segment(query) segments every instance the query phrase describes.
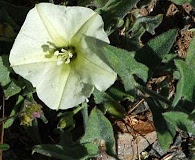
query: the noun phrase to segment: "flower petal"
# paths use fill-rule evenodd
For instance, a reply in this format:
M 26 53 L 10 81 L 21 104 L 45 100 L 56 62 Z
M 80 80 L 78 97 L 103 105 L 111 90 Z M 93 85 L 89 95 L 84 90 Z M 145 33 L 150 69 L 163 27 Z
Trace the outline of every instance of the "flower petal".
M 88 36 L 91 36 L 96 35 L 96 37 L 103 38 L 102 40 L 109 42 L 107 36 L 104 31 L 102 30 L 103 22 L 101 18 L 97 13 L 92 10 L 88 8 L 82 7 L 68 7 L 50 4 L 51 3 L 41 3 L 37 5 L 36 6 L 37 10 L 44 24 L 51 36 L 53 40 L 56 44 L 58 46 L 63 46 L 65 42 L 61 41 L 64 37 L 64 41 L 66 41 L 66 43 L 71 44 L 71 40 L 76 33 L 80 33 L 85 34 L 85 31 L 88 30 Z M 100 32 L 94 33 L 100 26 Z M 104 34 L 102 37 L 102 31 L 104 32 Z M 84 31 L 83 26 L 85 26 L 85 30 Z M 82 32 L 80 32 L 80 31 L 82 27 Z M 54 17 L 58 17 L 59 18 L 54 18 Z M 59 37 L 63 37 L 59 39 Z
M 50 62 L 52 63 L 39 63 L 36 65 L 34 64 L 26 65 L 26 67 L 22 66 L 20 66 L 16 69 L 21 69 L 23 70 L 22 75 L 32 83 L 35 88 L 36 86 L 36 91 L 38 96 L 49 108 L 57 110 L 60 109 L 67 109 L 75 106 L 85 101 L 85 99 L 89 97 L 93 90 L 93 85 L 83 83 L 80 76 L 69 66 L 71 65 L 61 65 L 57 66 L 56 63 Z
M 107 35 L 104 30 L 104 24 L 102 19 L 100 15 L 98 15 L 95 11 L 94 14 L 90 17 L 88 19 L 80 28 L 75 34 L 72 40 L 72 43 L 76 43 L 76 44 L 80 43 L 81 39 L 85 36 L 92 37 L 98 39 L 107 43 L 109 43 L 109 40 Z
M 96 53 L 91 53 L 91 56 L 83 56 L 86 54 L 78 54 L 76 61 L 78 61 L 74 67 L 74 70 L 76 70 L 78 75 L 81 77 L 82 77 L 82 82 L 94 85 L 97 89 L 101 91 L 105 91 L 107 89 L 116 81 L 117 75 L 113 70 L 96 55 Z
M 43 47 L 44 45 L 48 45 L 47 42 L 53 43 L 53 42 L 43 24 L 35 8 L 29 12 L 25 21 L 16 39 L 11 51 L 9 59 L 12 67 L 17 68 L 17 66 L 34 63 L 45 62 L 57 61 L 55 56 L 53 57 L 47 58 L 46 55 L 50 55 L 49 50 L 44 51 L 43 53 L 44 48 Z M 20 70 L 15 71 L 19 74 L 23 75 L 22 72 L 24 71 Z

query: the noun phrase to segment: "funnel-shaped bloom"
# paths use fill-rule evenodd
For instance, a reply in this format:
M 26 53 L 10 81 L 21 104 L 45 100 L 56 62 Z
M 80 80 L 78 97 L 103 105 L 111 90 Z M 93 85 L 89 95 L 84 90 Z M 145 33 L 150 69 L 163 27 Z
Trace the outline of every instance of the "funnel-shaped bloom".
M 102 46 L 109 43 L 108 37 L 104 31 L 102 18 L 95 12 L 89 8 L 79 7 L 71 7 L 59 6 L 47 3 L 40 3 L 33 8 L 28 14 L 26 19 L 16 39 L 10 54 L 10 62 L 15 72 L 31 82 L 36 89 L 38 96 L 46 105 L 52 109 L 65 109 L 73 107 L 85 101 L 91 94 L 93 92 L 94 86 L 99 90 L 103 91 L 110 87 L 116 80 L 116 74 L 105 62 L 103 58 L 103 51 Z

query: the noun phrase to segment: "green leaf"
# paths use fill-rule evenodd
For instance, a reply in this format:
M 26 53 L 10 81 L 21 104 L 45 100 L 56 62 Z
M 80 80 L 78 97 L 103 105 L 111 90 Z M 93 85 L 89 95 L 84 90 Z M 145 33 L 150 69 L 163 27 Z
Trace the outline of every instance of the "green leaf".
M 109 0 L 79 0 L 78 3 L 79 6 L 86 6 L 84 7 L 91 5 L 89 6 L 93 6 L 97 8 L 103 7 L 108 1 Z
M 11 82 L 9 75 L 10 75 L 10 69 L 9 65 L 10 66 L 9 62 L 8 57 L 7 55 L 2 55 L 4 56 L 0 56 L 0 82 L 1 86 L 4 86 Z
M 0 20 L 4 19 L 5 20 L 11 25 L 13 25 L 13 27 L 15 27 L 16 24 L 21 25 L 25 19 L 28 12 L 30 8 L 25 7 L 21 6 L 16 6 L 12 4 L 2 0 L 0 0 L 0 4 L 1 8 L 5 9 L 6 11 L 7 16 L 10 16 L 8 17 L 3 16 L 1 17 L 0 15 Z M 12 23 L 9 22 L 13 21 L 12 22 Z M 17 28 L 15 28 L 15 29 L 19 29 Z
M 195 6 L 195 1 L 193 0 L 172 0 L 172 2 L 178 5 L 182 5 L 188 3 L 190 3 L 194 8 Z
M 115 101 L 108 101 L 110 102 L 105 102 L 103 105 L 106 112 L 107 113 L 113 116 L 120 118 L 125 118 L 126 111 L 125 110 L 123 106 L 119 103 Z
M 195 109 L 190 113 L 189 118 L 190 119 L 195 121 Z
M 116 158 L 117 158 L 116 155 L 115 151 L 113 149 L 115 142 L 113 130 L 112 126 L 108 119 L 104 116 L 102 112 L 96 108 L 94 108 L 91 112 L 90 116 L 89 117 L 88 124 L 86 129 L 85 134 L 82 138 L 80 142 L 83 144 L 89 143 L 94 144 L 96 144 L 97 148 L 99 147 L 103 140 L 104 143 L 105 141 L 106 150 L 107 154 L 108 154 Z M 97 155 L 98 153 L 100 151 L 97 151 Z
M 107 45 L 104 49 L 106 53 L 105 56 L 110 65 L 121 78 L 124 84 L 125 90 L 127 91 L 131 91 L 135 89 L 136 83 L 134 76 L 135 75 L 139 77 L 144 81 L 146 82 L 146 81 L 148 77 L 148 68 L 144 65 L 136 61 L 134 57 L 133 58 L 134 52 L 130 52 L 111 46 Z
M 0 149 L 1 151 L 5 151 L 9 149 L 11 147 L 7 144 L 0 144 Z
M 41 138 L 39 130 L 38 122 L 37 119 L 34 119 L 32 122 L 32 126 L 25 126 L 26 133 L 30 136 L 28 137 L 32 137 L 31 138 L 35 144 L 41 144 L 42 142 L 41 143 Z
M 15 106 L 13 108 L 9 116 L 10 117 L 12 117 L 7 120 L 6 121 L 4 124 L 4 128 L 8 128 L 12 125 L 14 121 L 17 117 L 18 116 L 17 113 L 19 110 L 19 106 L 20 108 L 21 104 L 24 100 L 24 98 L 23 97 L 19 95 L 18 98 L 18 99 Z
M 190 43 L 190 46 L 189 46 L 186 58 L 186 64 L 187 64 L 192 68 L 194 68 L 195 64 L 195 53 L 194 55 L 195 47 L 195 36 Z
M 159 26 L 159 25 L 162 21 L 163 19 L 163 15 L 161 14 L 151 17 L 152 16 L 143 17 L 138 17 L 135 21 L 131 29 L 129 30 L 133 33 L 131 33 L 132 38 L 137 39 L 140 41 L 141 36 L 146 32 L 144 31 L 146 31 L 152 34 L 153 36 L 155 33 L 155 28 Z
M 183 112 L 179 112 L 175 111 L 176 112 L 167 112 L 163 113 L 163 117 L 165 118 L 166 122 L 170 124 L 169 126 L 175 129 L 178 128 L 189 133 L 195 134 L 195 124 L 194 126 L 195 121 L 189 119 L 189 115 Z
M 20 27 L 16 24 L 14 20 L 10 17 L 5 8 L 3 7 L 4 8 L 0 8 L 0 14 L 1 16 L 0 17 L 1 23 L 5 24 L 6 23 L 12 26 L 15 30 L 19 30 Z M 1 5 L 1 0 L 0 3 Z
M 187 54 L 186 59 L 185 61 L 179 60 L 175 60 L 175 64 L 178 70 L 180 75 L 176 77 L 179 77 L 179 82 L 178 82 L 176 90 L 176 94 L 173 102 L 173 106 L 176 106 L 180 99 L 186 100 L 191 102 L 195 102 L 195 72 L 194 68 L 195 64 L 195 56 L 194 52 L 195 48 L 195 36 L 190 43 L 190 45 Z M 178 74 L 177 71 L 176 73 Z
M 161 104 L 157 101 L 153 100 L 155 99 L 148 98 L 147 101 L 148 104 L 152 112 L 153 116 L 154 123 L 157 133 L 157 135 L 159 143 L 165 153 L 169 148 L 170 146 L 173 141 L 173 139 L 176 133 L 176 131 L 174 127 L 172 127 L 172 125 L 166 121 L 162 114 L 165 111 L 162 108 Z
M 98 91 L 100 90 L 95 89 L 93 93 L 95 102 L 97 103 L 95 104 L 99 104 L 101 103 L 104 105 L 100 106 L 100 110 L 104 113 L 109 113 L 111 115 L 116 116 L 114 117 L 124 118 L 126 112 L 125 111 L 124 107 L 114 99 L 106 92 Z
M 177 29 L 171 29 L 166 32 L 158 36 L 157 36 L 149 41 L 145 46 L 136 53 L 135 57 L 137 61 L 142 63 L 146 65 L 151 69 L 149 70 L 153 70 L 160 64 L 163 59 L 169 52 L 171 48 L 172 47 L 176 37 L 177 33 Z
M 113 101 L 112 97 L 108 94 L 105 92 L 100 91 L 95 88 L 93 92 L 94 99 L 96 104 L 104 103 L 105 102 L 109 101 Z
M 99 148 L 95 145 L 91 143 L 84 144 L 74 143 L 73 143 L 71 134 L 68 132 L 63 132 L 61 129 L 61 133 L 60 136 L 61 140 L 59 144 L 52 145 L 48 144 L 46 144 L 38 145 L 34 146 L 32 153 L 34 153 L 36 152 L 44 155 L 50 157 L 56 158 L 62 160 L 66 160 L 64 159 L 71 160 L 85 160 L 96 155 L 97 155 L 98 149 Z M 87 154 L 90 153 L 91 155 Z
M 95 108 L 91 111 L 91 112 L 90 116 L 89 116 L 87 128 L 85 132 L 85 135 L 81 138 L 80 142 L 74 143 L 73 142 L 70 133 L 66 132 L 64 133 L 61 129 L 61 140 L 59 144 L 53 145 L 46 144 L 40 145 L 36 145 L 33 149 L 33 153 L 37 152 L 38 153 L 51 157 L 56 158 L 63 160 L 65 159 L 76 160 L 81 159 L 79 160 L 84 160 L 88 158 L 97 156 L 99 152 L 100 143 L 103 141 L 105 142 L 106 150 L 109 155 L 113 156 L 117 159 L 116 155 L 113 149 L 115 143 L 114 134 L 112 128 L 112 126 L 105 116 L 104 116 L 102 112 Z
M 123 18 L 125 18 L 123 17 L 129 13 L 129 12 L 135 5 L 139 0 L 130 0 L 132 1 L 126 0 L 109 0 L 104 7 L 100 9 L 100 13 L 102 16 L 105 23 L 105 30 L 109 33 L 110 33 L 116 28 L 118 20 Z
M 129 94 L 131 93 L 126 92 L 124 88 L 124 87 L 120 82 L 116 81 L 111 87 L 106 90 L 106 93 L 110 95 L 114 100 L 119 101 L 125 100 L 127 99 L 131 101 L 134 101 L 134 97 Z
M 16 83 L 18 82 L 13 81 L 5 87 L 3 88 L 6 100 L 7 99 L 10 99 L 8 98 L 17 94 L 21 91 L 21 87 Z
M 73 117 L 74 115 L 74 113 L 70 111 L 71 112 L 65 112 L 62 116 L 61 114 L 60 119 L 57 125 L 57 128 L 66 128 L 71 127 L 69 128 L 74 128 L 75 122 Z
M 148 5 L 152 0 L 141 0 L 143 1 L 139 1 L 139 4 L 138 2 L 137 7 L 142 8 Z
M 131 101 L 134 101 L 134 97 L 129 94 L 131 93 L 126 92 L 123 85 L 119 82 L 115 82 L 111 87 L 104 92 L 100 91 L 96 89 L 94 89 L 94 92 L 93 92 L 96 104 L 105 103 L 103 102 L 110 101 L 114 101 L 112 100 L 118 101 L 122 101 L 127 99 Z
M 181 60 L 175 60 L 175 64 L 178 69 L 179 69 L 180 73 L 180 78 L 178 83 L 177 84 L 175 97 L 173 101 L 173 106 L 176 106 L 180 100 L 181 99 L 186 100 L 192 102 L 192 101 L 195 102 L 195 73 L 193 63 L 189 65 L 186 64 L 185 61 Z
M 64 159 L 73 160 L 78 160 L 77 158 L 73 158 L 74 155 L 77 151 L 75 147 L 75 149 L 73 153 L 70 149 L 69 149 L 62 147 L 64 146 L 58 145 L 36 145 L 33 149 L 33 153 L 32 151 L 33 155 L 35 153 L 39 153 L 46 156 L 56 158 L 60 160 L 66 160 Z M 71 156 L 66 156 L 66 152 L 68 151 L 73 155 Z M 79 148 L 77 148 L 80 152 L 82 150 Z

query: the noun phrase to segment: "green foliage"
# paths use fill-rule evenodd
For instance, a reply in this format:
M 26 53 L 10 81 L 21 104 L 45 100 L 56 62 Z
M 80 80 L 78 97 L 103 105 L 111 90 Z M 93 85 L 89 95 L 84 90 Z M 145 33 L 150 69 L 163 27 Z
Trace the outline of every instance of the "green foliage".
M 119 101 L 129 100 L 132 101 L 134 100 L 133 96 L 129 95 L 131 94 L 125 91 L 123 86 L 119 83 L 115 83 L 114 85 L 109 88 L 106 92 L 98 91 L 100 90 L 95 89 L 93 93 L 94 99 L 96 104 L 101 104 L 99 107 L 103 113 L 107 113 L 113 116 L 120 118 L 124 118 L 124 117 L 126 113 L 125 108 L 121 105 Z
M 109 95 L 108 93 L 99 91 L 96 88 L 93 93 L 96 104 L 100 104 L 100 103 L 104 105 L 100 107 L 103 112 L 105 113 L 109 113 L 111 115 L 116 116 L 114 117 L 124 118 L 126 112 L 125 111 L 124 107 Z
M 33 139 L 34 144 L 38 144 L 42 143 L 41 138 L 41 136 L 39 130 L 38 122 L 35 118 L 31 123 L 31 125 L 25 126 L 24 127 L 26 132 L 29 137 L 31 137 L 32 141 Z
M 172 128 L 172 126 L 169 126 L 169 123 L 167 123 L 162 114 L 165 111 L 159 102 L 159 101 L 152 99 L 147 99 L 147 102 L 153 114 L 154 125 L 155 125 L 157 133 L 158 140 L 162 149 L 166 152 L 170 146 L 170 145 L 173 141 L 174 135 L 175 137 L 176 132 L 175 128 Z
M 109 34 L 113 32 L 117 27 L 117 23 L 118 23 L 120 19 L 124 18 L 124 16 L 128 14 L 128 13 L 135 5 L 138 1 L 139 0 L 130 0 L 132 1 L 126 0 L 109 0 L 105 5 L 105 6 L 99 9 L 98 10 L 102 16 L 105 23 L 105 29 Z
M 175 60 L 175 64 L 178 70 L 179 70 L 180 78 L 179 76 L 179 81 L 177 85 L 177 90 L 174 101 L 173 102 L 173 106 L 176 106 L 180 99 L 185 100 L 192 102 L 195 102 L 195 72 L 194 68 L 195 64 L 195 56 L 194 52 L 195 48 L 195 39 L 194 37 L 190 44 L 186 59 L 186 61 L 179 60 Z
M 176 67 L 179 69 L 181 78 L 180 78 L 178 83 L 177 86 L 177 90 L 174 101 L 173 102 L 173 106 L 176 106 L 180 99 L 190 101 L 194 101 L 195 95 L 195 74 L 193 65 L 187 65 L 184 61 L 180 60 L 175 60 Z
M 12 82 L 5 86 L 4 89 L 5 98 L 8 99 L 12 96 L 16 95 L 17 94 L 21 91 L 21 87 L 18 83 L 17 81 L 12 80 Z
M 11 112 L 9 116 L 9 119 L 6 120 L 4 124 L 4 128 L 8 128 L 13 124 L 14 120 L 18 117 L 17 113 L 18 113 L 20 109 L 19 109 L 21 105 L 24 101 L 24 98 L 22 96 L 18 96 L 17 102 L 16 103 Z
M 7 144 L 0 144 L 0 149 L 1 151 L 5 151 L 9 149 L 11 147 Z
M 79 0 L 78 3 L 79 6 L 90 6 L 88 5 L 95 7 L 100 8 L 104 6 L 108 1 L 109 0 Z
M 5 86 L 11 82 L 11 80 L 9 76 L 10 74 L 10 69 L 9 65 L 8 56 L 6 55 L 2 56 L 0 56 L 0 69 L 1 67 L 0 72 L 0 76 L 1 74 L 0 79 L 0 84 L 1 86 Z
M 100 143 L 104 142 L 106 147 L 106 151 L 108 154 L 117 158 L 115 153 L 113 149 L 115 142 L 112 126 L 105 116 L 104 116 L 102 112 L 95 108 L 91 111 L 91 113 L 89 117 L 87 127 L 84 135 L 79 142 L 75 143 L 72 141 L 70 133 L 64 132 L 61 131 L 61 140 L 59 144 L 53 145 L 46 144 L 42 145 L 36 145 L 33 150 L 33 153 L 37 152 L 47 156 L 56 158 L 64 160 L 65 159 L 76 160 L 81 159 L 79 160 L 85 159 L 96 156 L 99 152 Z
M 100 146 L 100 145 L 102 141 L 105 143 L 106 151 L 108 154 L 116 158 L 117 158 L 116 155 L 115 151 L 113 149 L 115 142 L 113 130 L 112 126 L 108 119 L 104 116 L 102 112 L 96 108 L 94 108 L 91 112 L 90 116 L 89 117 L 87 127 L 85 133 L 80 142 L 84 144 L 91 143 L 96 145 L 97 147 Z M 98 152 L 97 153 L 98 155 Z
M 167 123 L 169 123 L 168 127 L 169 125 L 170 126 L 169 128 L 173 129 L 174 128 L 178 128 L 189 133 L 195 134 L 195 130 L 194 123 L 193 121 L 189 119 L 189 115 L 183 112 L 173 111 L 171 112 L 167 112 L 163 113 L 163 116 Z
M 38 145 L 34 146 L 33 151 L 33 153 L 39 153 L 46 156 L 55 158 L 63 160 L 66 159 L 74 160 L 83 159 L 83 160 L 89 158 L 87 157 L 95 156 L 97 153 L 98 148 L 95 145 L 91 144 L 81 144 L 78 142 L 76 142 L 76 143 L 72 141 L 72 137 L 70 133 L 68 132 L 63 132 L 61 129 L 60 131 L 60 136 L 61 142 L 60 140 L 59 144 L 54 145 L 46 144 Z
M 20 27 L 24 21 L 29 10 L 29 8 L 28 7 L 18 6 L 12 4 L 6 1 L 2 0 L 0 0 L 0 49 L 0 55 L 4 54 L 8 54 L 12 46 L 12 44 L 16 36 L 18 31 L 19 31 Z
M 14 29 L 18 29 L 21 28 L 17 25 L 21 25 L 26 17 L 27 14 L 29 10 L 29 8 L 21 6 L 17 6 L 2 0 L 0 0 L 1 11 L 0 9 L 0 11 L 4 13 L 2 14 L 1 15 L 0 20 L 4 22 L 6 22 L 11 25 Z
M 153 36 L 155 33 L 155 29 L 159 26 L 163 19 L 163 15 L 162 14 L 158 14 L 160 15 L 157 15 L 153 17 L 149 16 L 145 17 L 146 16 L 142 17 L 137 17 L 136 16 L 135 21 L 132 26 L 130 30 L 132 32 L 131 35 L 131 39 L 137 39 L 138 42 L 142 41 L 141 40 L 142 35 L 147 31 L 148 32 L 152 34 Z M 137 14 L 136 12 L 135 14 Z
M 155 37 L 148 42 L 142 49 L 138 50 L 135 56 L 135 58 L 137 61 L 142 63 L 149 67 L 149 69 L 153 71 L 162 61 L 166 54 L 167 55 L 170 51 L 171 47 L 172 47 L 176 37 L 177 33 L 177 29 L 172 29 Z
M 111 46 L 105 46 L 104 49 L 106 53 L 105 55 L 111 67 L 115 70 L 122 80 L 126 91 L 134 91 L 137 84 L 134 76 L 135 75 L 139 77 L 144 81 L 146 81 L 148 77 L 148 68 L 144 65 L 136 61 L 134 57 L 134 52 L 128 52 L 124 50 Z
M 189 117 L 189 119 L 193 120 L 194 122 L 195 120 L 195 108 L 191 113 Z
M 118 158 L 113 148 L 115 145 L 115 139 L 112 125 L 106 116 L 118 119 L 124 118 L 127 113 L 127 107 L 124 102 L 134 102 L 138 98 L 144 98 L 152 112 L 153 116 L 153 121 L 157 132 L 158 140 L 163 150 L 166 152 L 172 143 L 177 132 L 180 130 L 190 133 L 195 134 L 195 109 L 192 107 L 195 103 L 195 72 L 194 68 L 195 64 L 195 37 L 191 42 L 185 60 L 178 58 L 173 46 L 177 36 L 178 29 L 170 29 L 156 36 L 156 30 L 162 22 L 163 16 L 160 14 L 152 16 L 140 16 L 137 9 L 132 11 L 135 6 L 144 7 L 152 0 L 145 0 L 141 1 L 135 0 L 79 0 L 77 4 L 83 6 L 89 6 L 96 9 L 102 16 L 105 23 L 105 29 L 108 34 L 112 34 L 110 38 L 111 44 L 101 48 L 105 51 L 105 55 L 100 55 L 101 59 L 106 61 L 118 75 L 118 80 L 110 88 L 105 91 L 94 90 L 93 94 L 86 103 L 64 112 L 47 110 L 47 107 L 43 104 L 43 108 L 39 107 L 26 108 L 22 111 L 22 107 L 26 104 L 24 100 L 29 99 L 34 100 L 41 103 L 37 97 L 34 89 L 31 84 L 14 73 L 10 66 L 7 53 L 9 53 L 14 39 L 22 24 L 23 23 L 29 8 L 21 6 L 16 6 L 7 2 L 0 0 L 0 83 L 6 102 L 6 110 L 8 117 L 1 118 L 0 122 L 4 122 L 4 129 L 13 127 L 19 118 L 27 121 L 30 126 L 16 126 L 24 128 L 25 132 L 34 144 L 33 153 L 39 153 L 46 156 L 63 160 L 65 159 L 72 160 L 83 160 L 95 157 L 100 153 L 100 147 L 102 143 L 105 144 L 107 154 L 117 159 Z M 159 91 L 147 87 L 148 81 L 163 73 L 167 73 L 174 76 L 176 86 L 176 90 L 171 98 L 169 98 L 169 82 L 161 82 L 157 89 L 162 89 Z M 58 140 L 58 134 L 54 136 L 57 140 L 53 143 L 44 144 L 49 136 L 43 138 L 41 127 L 48 128 L 50 135 L 60 130 L 60 143 Z M 180 5 L 186 3 L 190 3 L 195 6 L 194 0 L 172 0 L 175 4 Z M 153 37 L 143 47 L 140 43 L 143 37 L 148 34 Z M 113 33 L 118 35 L 118 29 L 125 28 L 124 35 L 113 40 Z M 32 116 L 35 110 L 42 113 L 40 120 Z M 0 150 L 5 150 L 9 149 L 9 145 L 5 144 L 0 144 Z M 125 45 L 118 42 L 117 39 L 126 39 Z M 82 111 L 82 117 L 76 118 L 75 114 Z M 95 47 L 94 41 L 91 41 L 90 47 Z M 76 128 L 77 125 L 83 125 L 80 130 Z M 79 132 L 80 137 L 75 140 L 75 136 Z M 84 122 L 78 122 L 82 118 Z M 27 114 L 27 119 L 24 118 Z M 111 43 L 113 41 L 118 43 Z
M 194 8 L 195 6 L 195 1 L 193 0 L 173 0 L 171 1 L 178 5 L 182 5 L 188 3 L 190 3 Z
M 72 112 L 66 112 L 62 115 L 63 114 L 57 115 L 60 116 L 60 120 L 57 125 L 58 128 L 66 128 L 71 127 L 72 128 L 73 127 L 74 129 L 75 122 L 74 121 L 74 117 L 73 119 L 74 113 Z

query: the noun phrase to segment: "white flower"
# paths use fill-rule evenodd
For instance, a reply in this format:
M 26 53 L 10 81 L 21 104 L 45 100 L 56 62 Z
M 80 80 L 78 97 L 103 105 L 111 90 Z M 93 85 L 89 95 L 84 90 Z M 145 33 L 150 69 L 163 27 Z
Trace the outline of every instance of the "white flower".
M 94 85 L 99 90 L 103 91 L 110 87 L 115 82 L 117 75 L 105 62 L 102 55 L 103 51 L 102 46 L 109 43 L 108 38 L 103 28 L 103 22 L 101 17 L 91 9 L 82 7 L 70 7 L 60 6 L 48 3 L 40 3 L 33 8 L 28 14 L 26 19 L 16 39 L 10 54 L 10 62 L 15 72 L 31 82 L 36 89 L 38 96 L 46 105 L 52 109 L 65 109 L 73 107 L 85 101 L 90 96 L 94 89 Z

